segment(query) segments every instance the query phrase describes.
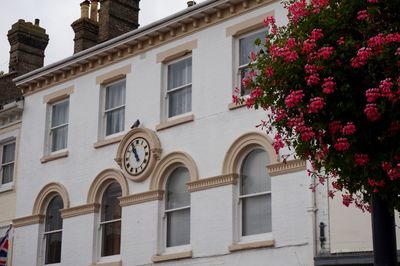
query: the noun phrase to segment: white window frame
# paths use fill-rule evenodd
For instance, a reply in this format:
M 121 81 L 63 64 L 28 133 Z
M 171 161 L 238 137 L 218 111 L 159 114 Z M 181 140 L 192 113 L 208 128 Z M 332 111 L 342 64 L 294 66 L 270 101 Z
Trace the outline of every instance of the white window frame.
M 272 199 L 272 185 L 270 190 L 251 194 L 241 195 L 240 186 L 241 188 L 241 169 L 246 157 L 252 152 L 258 149 L 262 150 L 268 154 L 263 148 L 259 147 L 255 147 L 245 153 L 241 158 L 239 162 L 237 171 L 239 174 L 239 181 L 237 187 L 237 202 L 236 219 L 236 224 L 235 228 L 236 234 L 235 233 L 236 242 L 241 243 L 249 243 L 258 241 L 273 240 L 273 228 L 270 232 L 245 236 L 244 237 L 242 232 L 243 226 L 243 220 L 242 211 L 243 207 L 242 204 L 244 198 L 249 198 L 266 195 L 271 195 L 271 201 Z M 272 222 L 272 209 L 271 211 L 271 224 Z
M 47 139 L 47 143 L 46 154 L 55 154 L 68 150 L 68 144 L 69 132 L 68 132 L 67 131 L 66 140 L 66 147 L 55 151 L 52 151 L 52 147 L 53 143 L 52 135 L 54 130 L 62 127 L 67 126 L 68 131 L 69 131 L 69 122 L 70 99 L 71 98 L 67 97 L 63 99 L 58 101 L 52 102 L 48 105 L 48 119 L 47 123 L 48 123 L 47 129 L 48 127 Z M 52 127 L 53 111 L 53 106 L 63 103 L 64 102 L 68 102 L 68 122 L 54 127 Z
M 164 64 L 165 71 L 164 84 L 164 107 L 165 105 L 164 112 L 164 121 L 168 121 L 172 120 L 189 115 L 193 113 L 193 58 L 192 53 L 186 55 L 173 60 L 169 61 Z M 192 58 L 192 63 L 191 82 L 181 86 L 168 90 L 168 84 L 169 82 L 168 77 L 169 71 L 168 73 L 168 68 L 169 66 L 184 60 L 189 59 L 187 58 Z M 180 114 L 174 116 L 170 116 L 169 113 L 169 93 L 175 92 L 180 90 L 184 90 L 185 88 L 190 86 L 191 92 L 192 92 L 191 97 L 191 102 L 190 111 Z
M 125 77 L 112 82 L 101 85 L 101 94 L 100 92 L 101 101 L 100 108 L 99 139 L 106 139 L 114 137 L 122 134 L 124 133 L 126 129 L 125 125 L 126 119 L 126 87 L 127 89 L 126 82 L 126 77 Z M 106 110 L 106 102 L 107 92 L 106 92 L 108 88 L 119 83 L 124 83 L 125 85 L 125 100 L 123 104 L 119 106 L 111 108 Z M 121 131 L 117 132 L 107 135 L 107 113 L 119 109 L 124 109 L 124 115 L 123 128 Z
M 256 34 L 263 33 L 267 30 L 264 28 L 260 28 L 262 29 L 259 29 L 247 32 L 236 37 L 235 38 L 235 66 L 234 70 L 235 74 L 235 82 L 236 86 L 240 91 L 240 97 L 247 98 L 249 94 L 242 94 L 242 80 L 241 76 L 242 70 L 246 69 L 249 67 L 249 63 L 240 65 L 240 56 L 241 58 L 240 49 L 240 40 L 251 36 Z
M 0 142 L 0 161 L 1 165 L 0 172 L 0 192 L 7 191 L 13 188 L 15 177 L 16 160 L 17 152 L 17 147 L 16 138 L 14 137 L 10 137 Z M 14 160 L 10 162 L 6 163 L 3 164 L 3 156 L 4 146 L 9 145 L 14 143 L 15 145 L 14 156 Z M 13 166 L 12 177 L 12 181 L 3 184 L 3 167 L 10 164 L 14 164 Z

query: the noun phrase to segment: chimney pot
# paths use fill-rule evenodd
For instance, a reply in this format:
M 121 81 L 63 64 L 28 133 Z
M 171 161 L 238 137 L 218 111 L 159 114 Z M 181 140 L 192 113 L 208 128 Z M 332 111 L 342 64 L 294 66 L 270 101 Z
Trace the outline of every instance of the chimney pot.
M 90 2 L 87 0 L 84 1 L 80 4 L 81 8 L 81 18 L 88 18 L 89 16 L 89 8 Z
M 39 26 L 40 22 L 40 20 L 36 18 L 34 24 L 35 26 Z
M 188 1 L 187 4 L 188 8 L 189 7 L 196 5 L 196 2 L 194 1 Z
M 98 22 L 98 0 L 91 0 L 90 15 L 90 19 L 96 22 Z

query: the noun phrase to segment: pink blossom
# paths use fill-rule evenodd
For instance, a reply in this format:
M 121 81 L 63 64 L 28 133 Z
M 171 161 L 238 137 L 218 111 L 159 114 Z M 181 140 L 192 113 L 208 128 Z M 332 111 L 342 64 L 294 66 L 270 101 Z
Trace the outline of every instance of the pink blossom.
M 393 92 L 391 90 L 393 83 L 390 78 L 388 78 L 386 79 L 381 81 L 379 87 L 380 91 L 382 96 L 388 98 L 389 100 L 393 100 L 394 96 Z
M 251 97 L 255 98 L 259 98 L 262 97 L 263 93 L 263 91 L 260 87 L 256 87 L 255 89 L 251 91 L 250 96 Z
M 362 10 L 358 12 L 357 15 L 357 19 L 360 20 L 364 20 L 368 18 L 369 16 L 368 12 L 366 11 L 368 10 Z
M 368 45 L 368 47 L 372 48 L 381 47 L 385 42 L 385 38 L 384 34 L 380 33 L 379 34 L 375 36 L 370 38 L 367 43 Z
M 332 47 L 324 47 L 320 48 L 317 52 L 317 58 L 325 60 L 329 59 L 333 52 L 334 52 L 334 48 Z
M 315 28 L 317 29 L 313 29 L 311 33 L 310 38 L 316 41 L 320 39 L 324 36 L 322 29 Z
M 354 124 L 355 123 L 349 122 L 342 128 L 342 134 L 345 135 L 351 135 L 355 133 L 356 132 L 356 128 Z
M 317 42 L 313 39 L 306 39 L 303 43 L 302 52 L 305 54 L 311 53 L 317 46 L 316 43 Z
M 318 66 L 314 65 L 306 64 L 304 67 L 305 72 L 308 74 L 315 74 L 319 71 L 324 69 L 324 66 Z
M 311 0 L 311 4 L 314 9 L 314 13 L 318 11 L 318 13 L 320 9 L 327 6 L 328 4 L 329 6 L 329 0 Z
M 275 26 L 276 22 L 276 21 L 274 16 L 268 16 L 264 19 L 263 23 L 264 21 L 264 26 L 267 27 L 271 25 L 271 26 Z
M 367 104 L 365 109 L 364 110 L 365 115 L 366 115 L 368 120 L 372 122 L 376 121 L 380 119 L 381 115 L 377 106 L 377 104 L 373 104 L 375 103 L 371 104 Z
M 363 166 L 368 164 L 369 160 L 368 154 L 355 154 L 354 157 L 355 164 L 359 166 Z
M 327 77 L 329 78 L 324 78 L 324 83 L 322 85 L 323 92 L 326 94 L 329 94 L 333 93 L 336 87 L 336 83 L 333 81 L 333 77 Z
M 317 74 L 313 74 L 307 77 L 306 78 L 307 85 L 310 86 L 317 85 L 320 81 L 319 75 Z
M 310 104 L 308 106 L 309 110 L 307 111 L 310 113 L 319 113 L 319 111 L 323 109 L 325 105 L 325 101 L 324 98 L 320 97 L 315 97 L 310 99 Z
M 339 38 L 337 42 L 338 45 L 344 45 L 345 44 L 345 40 L 343 36 Z
M 392 181 L 396 180 L 400 178 L 400 169 L 396 168 L 391 168 L 391 169 L 387 171 L 388 176 L 391 181 Z
M 315 133 L 313 132 L 311 127 L 305 127 L 302 130 L 301 134 L 300 132 L 300 138 L 303 142 L 307 142 L 312 139 L 315 138 Z
M 274 72 L 272 67 L 268 66 L 270 67 L 268 67 L 265 69 L 265 73 L 266 77 L 270 78 L 271 77 L 272 77 Z
M 307 5 L 306 0 L 301 0 L 296 2 L 295 2 L 289 6 L 288 7 L 288 17 L 292 22 L 296 24 L 302 17 L 308 16 L 309 13 L 307 9 Z
M 348 150 L 350 146 L 350 143 L 349 143 L 347 138 L 338 138 L 337 141 L 334 146 L 337 151 L 344 152 Z
M 297 91 L 292 91 L 285 99 L 285 103 L 288 108 L 291 108 L 295 107 L 300 103 L 301 103 L 304 96 L 304 92 L 301 90 L 295 90 Z
M 334 181 L 331 183 L 333 188 L 337 190 L 342 190 L 342 187 L 338 182 Z
M 381 96 L 380 91 L 378 88 L 371 88 L 367 90 L 365 94 L 366 94 L 367 100 L 367 101 L 371 103 L 374 102 Z
M 338 132 L 341 131 L 342 126 L 341 125 L 340 121 L 331 121 L 333 122 L 329 123 L 329 130 L 332 135 L 333 135 Z
M 256 59 L 256 53 L 255 55 L 254 51 L 251 51 L 250 57 L 252 61 L 255 61 Z
M 378 3 L 378 0 L 368 0 L 368 3 Z
M 328 195 L 332 200 L 334 198 L 334 194 L 335 192 L 331 190 L 328 191 Z
M 351 64 L 353 68 L 359 68 L 365 65 L 367 60 L 372 56 L 372 49 L 370 48 L 363 47 L 359 49 L 357 53 L 357 56 L 351 59 Z
M 299 58 L 297 52 L 295 51 L 286 51 L 284 54 L 284 60 L 287 64 L 288 63 L 295 61 Z
M 385 161 L 381 163 L 381 166 L 383 170 L 387 171 L 391 169 L 391 164 L 389 162 L 385 162 Z
M 273 109 L 272 111 L 275 116 L 275 120 L 276 122 L 280 122 L 281 120 L 286 119 L 288 115 L 287 114 L 286 110 L 282 108 L 275 108 L 277 109 Z
M 397 49 L 395 53 L 396 56 L 400 56 L 400 47 L 398 48 Z
M 350 207 L 349 206 L 352 202 L 353 200 L 351 196 L 352 195 L 344 194 L 342 196 L 342 202 L 346 207 Z
M 276 154 L 279 154 L 279 150 L 284 147 L 284 143 L 280 134 L 276 134 L 274 138 L 274 141 L 273 146 L 275 150 Z

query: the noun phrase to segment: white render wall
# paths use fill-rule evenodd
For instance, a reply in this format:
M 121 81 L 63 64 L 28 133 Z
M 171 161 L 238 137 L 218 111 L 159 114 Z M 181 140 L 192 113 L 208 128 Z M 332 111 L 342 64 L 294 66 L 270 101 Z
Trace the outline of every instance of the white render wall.
M 231 19 L 123 61 L 25 97 L 24 120 L 22 124 L 21 149 L 19 171 L 19 183 L 17 201 L 17 218 L 31 215 L 34 202 L 39 191 L 49 182 L 58 182 L 64 185 L 69 193 L 70 207 L 86 204 L 89 188 L 97 174 L 108 168 L 119 168 L 114 159 L 119 144 L 110 145 L 95 150 L 93 145 L 98 139 L 100 86 L 96 84 L 96 77 L 127 65 L 132 65 L 132 72 L 127 75 L 125 134 L 136 119 L 140 119 L 142 126 L 153 130 L 160 122 L 164 66 L 156 61 L 156 54 L 193 40 L 197 40 L 197 47 L 192 52 L 193 66 L 192 111 L 195 121 L 157 132 L 163 149 L 162 157 L 173 151 L 187 152 L 196 162 L 201 178 L 221 175 L 224 157 L 231 144 L 244 133 L 259 131 L 254 126 L 266 116 L 264 111 L 249 111 L 244 108 L 229 111 L 235 76 L 232 57 L 235 45 L 234 37 L 226 37 L 226 28 L 240 22 L 274 10 L 279 24 L 283 24 L 286 18 L 279 2 L 270 5 Z M 272 177 L 272 222 L 275 247 L 230 253 L 227 248 L 233 243 L 235 232 L 234 215 L 237 205 L 234 196 L 238 187 L 230 185 L 191 193 L 191 247 L 194 258 L 162 263 L 156 265 L 259 265 L 313 265 L 313 232 L 311 215 L 306 211 L 310 206 L 309 179 L 304 171 Z M 154 201 L 125 207 L 122 211 L 122 221 L 121 258 L 124 265 L 150 265 L 152 256 L 159 250 L 161 207 L 163 202 Z M 41 164 L 40 159 L 44 154 L 46 107 L 42 97 L 71 86 L 75 89 L 70 96 L 69 113 L 68 157 Z M 97 214 L 88 214 L 64 219 L 61 265 L 85 266 L 97 262 Z M 24 266 L 37 265 L 35 258 L 38 252 L 39 229 L 37 225 L 16 228 L 14 266 Z M 150 178 L 139 183 L 128 180 L 130 194 L 149 191 Z

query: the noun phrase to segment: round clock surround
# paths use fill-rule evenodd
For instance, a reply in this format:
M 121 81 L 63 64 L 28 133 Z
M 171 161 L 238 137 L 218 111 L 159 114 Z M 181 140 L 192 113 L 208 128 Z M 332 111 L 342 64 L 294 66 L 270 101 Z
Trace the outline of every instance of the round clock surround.
M 120 143 L 115 160 L 121 168 L 125 176 L 136 182 L 140 182 L 149 177 L 161 155 L 162 150 L 160 142 L 156 134 L 152 131 L 146 128 L 134 128 L 126 134 Z

